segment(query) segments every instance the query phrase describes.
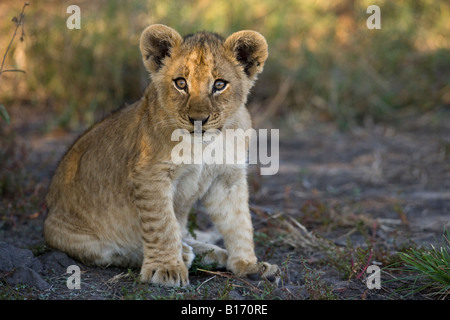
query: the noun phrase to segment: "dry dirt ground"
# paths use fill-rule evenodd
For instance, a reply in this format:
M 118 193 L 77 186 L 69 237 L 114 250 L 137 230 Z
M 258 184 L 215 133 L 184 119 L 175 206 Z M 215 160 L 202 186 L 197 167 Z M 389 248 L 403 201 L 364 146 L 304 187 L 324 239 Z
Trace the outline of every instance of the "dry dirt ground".
M 302 125 L 272 124 L 272 128 L 280 128 L 279 172 L 272 176 L 261 176 L 257 166 L 250 166 L 251 211 L 254 224 L 256 249 L 259 259 L 280 265 L 280 273 L 274 279 L 240 279 L 227 272 L 195 263 L 190 272 L 190 286 L 183 288 L 168 288 L 138 283 L 137 278 L 139 270 L 88 267 L 44 245 L 42 226 L 45 215 L 44 195 L 57 162 L 79 133 L 50 129 L 44 125 L 49 122 L 45 115 L 11 110 L 15 135 L 7 138 L 14 142 L 5 165 L 11 173 L 19 172 L 22 180 L 15 183 L 22 185 L 19 198 L 11 189 L 1 201 L 0 216 L 0 299 L 246 299 L 358 299 L 434 299 L 426 292 L 412 293 L 414 284 L 399 264 L 398 253 L 407 249 L 440 244 L 444 228 L 450 229 L 450 131 L 449 110 L 408 119 L 396 124 L 369 124 L 343 132 L 331 124 L 316 122 Z M 212 226 L 199 203 L 191 213 L 191 226 L 209 230 Z M 381 268 L 380 289 L 369 289 L 367 268 L 373 264 Z M 74 264 L 80 267 L 80 289 L 69 289 L 67 267 Z

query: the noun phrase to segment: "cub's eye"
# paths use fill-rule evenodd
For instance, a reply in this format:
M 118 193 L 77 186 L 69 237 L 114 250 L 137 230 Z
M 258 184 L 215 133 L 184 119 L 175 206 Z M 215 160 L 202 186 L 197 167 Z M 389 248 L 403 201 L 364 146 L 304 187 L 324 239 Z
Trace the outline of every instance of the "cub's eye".
M 187 81 L 183 78 L 178 78 L 174 80 L 175 85 L 178 89 L 182 90 L 186 90 L 187 86 Z
M 227 82 L 223 80 L 217 79 L 219 80 L 216 80 L 213 86 L 213 92 L 223 91 L 222 90 L 227 86 Z

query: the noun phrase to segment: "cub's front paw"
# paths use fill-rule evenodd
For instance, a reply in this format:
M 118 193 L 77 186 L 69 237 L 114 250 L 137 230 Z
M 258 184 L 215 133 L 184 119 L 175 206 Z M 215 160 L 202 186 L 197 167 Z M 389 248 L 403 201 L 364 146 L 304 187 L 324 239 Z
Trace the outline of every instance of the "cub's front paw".
M 278 266 L 270 264 L 266 262 L 262 262 L 256 263 L 252 261 L 244 260 L 236 260 L 238 261 L 228 262 L 227 268 L 231 271 L 236 275 L 240 277 L 242 276 L 246 276 L 252 279 L 257 279 L 261 276 L 267 278 L 273 276 L 278 270 Z
M 144 263 L 141 269 L 140 274 L 140 282 L 148 282 L 156 284 L 160 284 L 168 286 L 185 286 L 189 284 L 188 271 L 184 262 L 183 262 L 172 265 L 170 264 L 165 265 L 150 263 L 146 264 Z

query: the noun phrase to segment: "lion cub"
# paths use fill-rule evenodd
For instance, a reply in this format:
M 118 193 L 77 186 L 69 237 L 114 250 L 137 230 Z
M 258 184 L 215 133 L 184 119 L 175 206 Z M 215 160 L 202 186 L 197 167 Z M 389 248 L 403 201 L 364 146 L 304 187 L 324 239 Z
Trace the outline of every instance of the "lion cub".
M 245 106 L 248 94 L 268 55 L 267 43 L 262 35 L 253 31 L 239 31 L 224 39 L 215 33 L 201 32 L 183 38 L 173 29 L 163 25 L 151 25 L 141 34 L 140 47 L 144 64 L 152 80 L 141 100 L 118 111 L 92 127 L 73 144 L 57 167 L 46 198 L 49 211 L 44 224 L 44 235 L 48 244 L 87 264 L 102 266 L 140 267 L 140 281 L 176 286 L 188 285 L 188 271 L 195 254 L 204 254 L 205 263 L 214 262 L 240 276 L 258 273 L 268 277 L 276 272 L 277 266 L 258 262 L 254 252 L 253 231 L 248 203 L 248 192 L 245 164 L 175 164 L 171 157 L 171 150 L 177 142 L 171 140 L 172 131 L 181 128 L 193 133 L 195 121 L 201 122 L 202 130 L 249 129 L 252 121 Z M 190 236 L 186 227 L 189 210 L 198 198 L 202 202 L 224 239 L 226 250 L 214 245 L 199 242 Z

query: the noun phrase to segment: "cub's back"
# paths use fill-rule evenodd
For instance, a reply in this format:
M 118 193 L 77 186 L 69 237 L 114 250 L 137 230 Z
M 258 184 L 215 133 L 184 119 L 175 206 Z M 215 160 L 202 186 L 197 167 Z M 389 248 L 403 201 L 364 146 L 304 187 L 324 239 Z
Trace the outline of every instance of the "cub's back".
M 105 204 L 109 202 L 111 196 L 120 197 L 116 192 L 110 192 L 110 188 L 114 186 L 114 190 L 129 190 L 127 179 L 132 163 L 136 155 L 133 145 L 137 142 L 139 123 L 139 104 L 135 103 L 114 113 L 92 127 L 76 140 L 63 157 L 56 170 L 46 198 L 47 203 L 50 208 L 58 208 L 67 211 L 74 211 L 81 206 L 85 209 L 98 206 L 94 202 Z

